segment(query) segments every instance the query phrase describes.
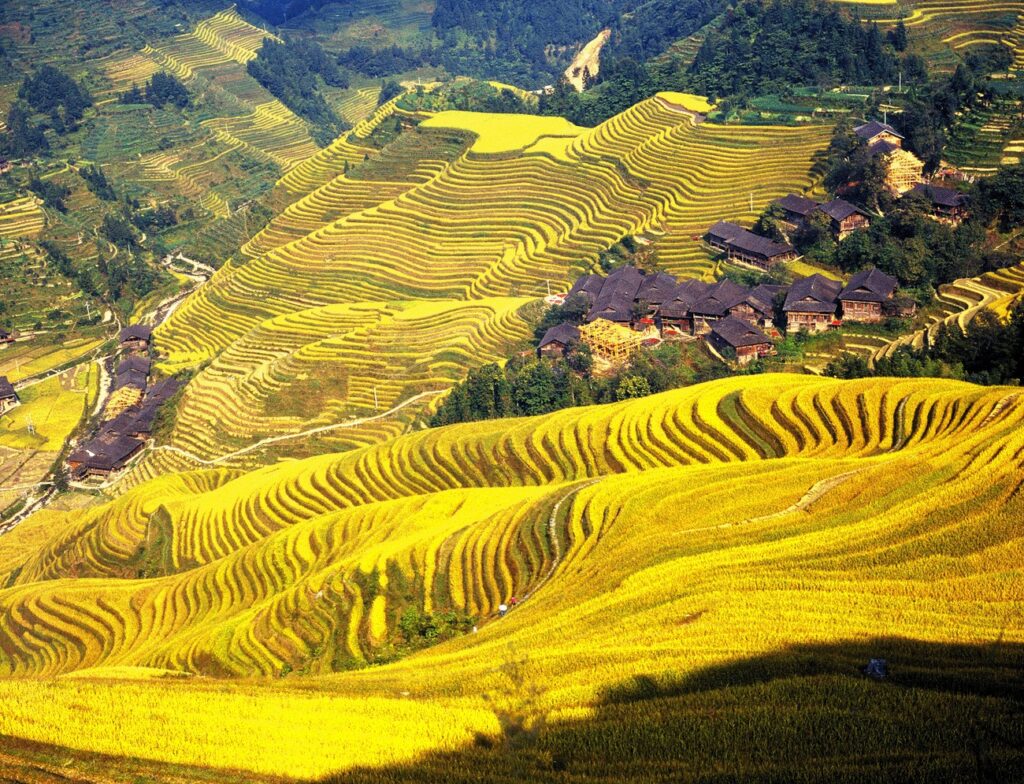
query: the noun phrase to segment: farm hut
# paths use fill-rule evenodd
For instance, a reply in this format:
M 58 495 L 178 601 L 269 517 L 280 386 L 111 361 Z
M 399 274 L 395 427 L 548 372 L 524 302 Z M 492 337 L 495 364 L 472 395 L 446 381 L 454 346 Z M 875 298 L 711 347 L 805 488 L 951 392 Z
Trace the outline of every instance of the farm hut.
M 708 336 L 708 341 L 719 351 L 728 351 L 735 354 L 738 364 L 743 365 L 762 357 L 769 355 L 773 350 L 773 345 L 769 337 L 758 328 L 734 316 L 729 316 L 715 323 Z
M 870 219 L 866 213 L 854 205 L 842 199 L 836 199 L 820 206 L 820 210 L 829 218 L 832 233 L 835 240 L 840 243 L 856 230 L 865 229 L 870 226 Z
M 538 345 L 537 353 L 539 358 L 562 358 L 571 347 L 579 343 L 580 337 L 580 331 L 577 326 L 569 323 L 563 323 L 547 330 Z
M 931 207 L 931 215 L 939 221 L 953 225 L 958 225 L 968 216 L 967 205 L 967 196 L 953 188 L 943 187 L 919 182 L 910 192 L 923 196 L 929 203 Z
M 892 299 L 898 285 L 897 279 L 884 273 L 877 269 L 873 268 L 855 273 L 848 285 L 841 290 L 837 297 L 840 303 L 844 320 L 866 323 L 876 323 L 882 320 L 884 303 Z
M 0 376 L 0 414 L 4 413 L 18 405 L 20 400 L 13 386 L 6 376 Z
M 15 342 L 15 335 L 6 330 L 0 329 L 0 349 L 3 349 Z
M 788 331 L 823 332 L 833 326 L 837 318 L 838 296 L 843 287 L 841 282 L 816 274 L 796 281 L 790 288 L 783 307 L 786 317 L 786 327 Z
M 801 227 L 812 213 L 819 208 L 819 203 L 815 200 L 794 194 L 789 194 L 773 203 L 783 211 L 783 220 L 793 229 Z
M 149 325 L 135 324 L 122 329 L 119 335 L 119 340 L 121 348 L 131 351 L 144 351 L 148 350 L 152 337 L 152 329 Z
M 68 459 L 68 465 L 76 479 L 92 476 L 105 477 L 123 468 L 132 457 L 142 449 L 144 442 L 127 436 L 108 434 L 97 437 L 87 442 L 71 453 Z

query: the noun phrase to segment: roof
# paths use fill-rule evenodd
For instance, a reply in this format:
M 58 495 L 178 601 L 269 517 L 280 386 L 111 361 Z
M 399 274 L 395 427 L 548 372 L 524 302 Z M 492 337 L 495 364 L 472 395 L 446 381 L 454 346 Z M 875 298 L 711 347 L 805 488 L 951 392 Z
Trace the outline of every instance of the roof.
M 880 140 L 870 145 L 869 150 L 875 155 L 891 153 L 903 149 L 897 144 L 884 140 Z
M 114 389 L 120 389 L 126 387 L 132 387 L 143 390 L 147 387 L 148 374 L 137 370 L 127 370 L 117 374 L 115 380 Z
M 760 284 L 750 292 L 745 301 L 752 307 L 759 312 L 766 315 L 771 315 L 774 311 L 774 305 L 775 299 L 778 295 L 786 293 L 788 290 L 787 286 L 771 284 Z
M 118 375 L 130 371 L 143 373 L 148 376 L 151 369 L 152 363 L 150 359 L 139 356 L 130 356 L 119 363 L 116 368 L 115 373 Z
M 709 287 L 704 296 L 692 304 L 691 311 L 701 315 L 724 316 L 729 309 L 743 302 L 749 294 L 749 290 L 726 279 Z
M 579 342 L 580 336 L 579 330 L 576 325 L 568 323 L 565 323 L 549 328 L 545 333 L 540 342 L 538 348 L 543 348 L 548 345 L 554 343 L 558 343 L 564 345 L 568 345 Z
M 708 236 L 727 241 L 747 230 L 742 227 L 733 223 L 725 221 L 719 221 L 712 226 L 708 232 Z
M 890 125 L 876 120 L 872 120 L 855 128 L 854 133 L 859 137 L 869 141 L 884 133 L 892 134 L 900 139 L 906 138 L 898 132 Z
M 580 276 L 574 283 L 567 295 L 566 300 L 576 295 L 584 295 L 592 304 L 599 293 L 604 282 L 604 277 L 594 274 Z
M 912 192 L 922 195 L 931 201 L 933 205 L 951 208 L 961 207 L 965 205 L 966 201 L 966 197 L 963 193 L 952 188 L 937 186 L 924 183 L 918 183 L 913 187 Z
M 629 321 L 632 317 L 633 305 L 640 287 L 644 279 L 644 275 L 637 269 L 631 266 L 625 266 L 614 271 L 606 278 L 587 320 L 593 321 L 600 317 L 619 322 Z
M 776 242 L 743 229 L 742 233 L 738 234 L 727 240 L 728 246 L 755 255 L 769 258 L 794 252 L 794 248 L 790 245 Z
M 152 327 L 141 324 L 134 324 L 122 329 L 119 335 L 119 340 L 123 342 L 131 340 L 141 340 L 150 341 L 152 334 Z
M 844 220 L 855 214 L 865 214 L 858 207 L 842 199 L 836 199 L 820 206 L 821 211 L 833 220 L 839 222 Z
M 829 279 L 819 274 L 814 275 L 798 280 L 791 286 L 786 298 L 783 310 L 788 311 L 824 313 L 831 313 L 835 311 L 838 295 L 843 287 L 841 282 Z
M 671 293 L 670 297 L 659 307 L 659 316 L 670 318 L 685 318 L 691 311 L 692 305 L 706 294 L 711 285 L 695 278 L 691 278 L 679 283 Z
M 641 283 L 637 293 L 638 300 L 654 305 L 660 305 L 670 297 L 678 284 L 676 277 L 664 272 L 658 272 L 652 275 L 646 275 Z
M 13 386 L 6 376 L 0 376 L 0 398 L 4 399 L 17 396 L 16 392 Z
M 794 194 L 790 194 L 773 202 L 788 212 L 800 215 L 805 217 L 818 208 L 819 204 L 815 200 Z
M 69 461 L 79 463 L 88 468 L 94 468 L 100 470 L 112 470 L 120 465 L 130 457 L 143 446 L 144 442 L 140 440 L 121 435 L 110 435 L 99 436 L 87 442 L 70 454 Z
M 152 404 L 159 405 L 165 402 L 171 397 L 183 386 L 183 382 L 174 378 L 165 378 L 153 385 L 147 392 L 144 402 L 147 406 Z
M 847 286 L 839 293 L 838 298 L 844 300 L 870 302 L 880 302 L 889 299 L 898 286 L 898 282 L 896 278 L 886 274 L 875 268 L 859 271 L 854 275 Z
M 770 338 L 758 328 L 734 316 L 729 316 L 716 322 L 713 326 L 711 331 L 727 344 L 735 348 L 771 343 Z

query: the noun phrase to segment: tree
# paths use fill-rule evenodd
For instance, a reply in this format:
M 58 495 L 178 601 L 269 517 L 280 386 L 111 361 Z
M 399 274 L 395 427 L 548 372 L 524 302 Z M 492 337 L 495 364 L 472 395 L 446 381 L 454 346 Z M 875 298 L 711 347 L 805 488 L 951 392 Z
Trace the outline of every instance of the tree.
M 622 400 L 645 397 L 651 394 L 651 389 L 647 379 L 641 376 L 632 375 L 628 375 L 622 378 L 616 390 L 616 400 Z

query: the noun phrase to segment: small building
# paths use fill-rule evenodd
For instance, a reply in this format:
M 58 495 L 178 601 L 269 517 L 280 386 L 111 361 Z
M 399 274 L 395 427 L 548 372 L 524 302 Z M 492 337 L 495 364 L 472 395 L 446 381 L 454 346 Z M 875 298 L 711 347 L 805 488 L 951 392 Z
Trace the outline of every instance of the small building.
M 571 347 L 578 344 L 580 340 L 580 331 L 577 326 L 569 323 L 563 323 L 547 330 L 538 345 L 538 357 L 557 358 L 564 357 Z
M 19 405 L 20 400 L 12 384 L 6 376 L 0 376 L 0 415 Z
M 121 348 L 131 351 L 148 351 L 152 337 L 152 329 L 149 325 L 135 324 L 122 329 L 119 335 L 119 339 Z
M 688 333 L 693 333 L 692 305 L 706 295 L 710 287 L 709 283 L 695 279 L 687 279 L 677 285 L 672 292 L 668 300 L 662 303 L 658 310 L 658 315 L 664 328 L 673 328 Z
M 774 349 L 770 338 L 758 328 L 741 319 L 733 316 L 729 316 L 715 323 L 708 336 L 708 341 L 721 352 L 728 350 L 735 353 L 737 363 L 743 365 L 772 353 Z
M 665 272 L 658 272 L 653 274 L 649 274 L 644 277 L 636 294 L 636 299 L 638 303 L 647 305 L 648 314 L 652 314 L 673 295 L 678 283 L 675 277 Z
M 870 224 L 870 220 L 867 214 L 854 205 L 842 199 L 835 200 L 822 204 L 819 209 L 829 218 L 832 233 L 835 240 L 840 243 L 855 231 L 868 228 Z
M 923 183 L 919 183 L 913 187 L 911 193 L 919 195 L 925 198 L 931 206 L 931 215 L 939 221 L 956 226 L 968 217 L 967 204 L 967 196 L 953 188 L 944 187 Z
M 768 270 L 777 264 L 794 259 L 797 255 L 795 249 L 789 244 L 777 242 L 745 230 L 743 233 L 735 236 L 727 242 L 727 254 L 729 259 L 742 261 L 764 270 Z
M 593 306 L 597 299 L 606 278 L 596 274 L 588 274 L 580 277 L 576 280 L 566 296 L 566 301 L 578 296 L 583 297 L 589 306 Z
M 123 435 L 105 434 L 90 440 L 72 452 L 68 459 L 68 465 L 74 477 L 79 479 L 94 476 L 105 477 L 124 468 L 128 461 L 144 447 L 144 441 Z
M 873 120 L 854 128 L 854 133 L 867 144 L 870 146 L 880 142 L 885 142 L 893 144 L 900 148 L 905 138 L 889 124 Z
M 0 329 L 0 349 L 4 349 L 15 342 L 15 335 L 7 330 Z
M 743 227 L 733 223 L 725 221 L 719 221 L 711 227 L 704 237 L 711 246 L 724 251 L 728 250 L 728 245 L 731 240 L 740 234 L 746 231 Z
M 811 214 L 819 208 L 819 203 L 815 200 L 794 194 L 790 194 L 774 202 L 783 212 L 783 221 L 793 229 L 799 228 L 804 225 Z
M 131 387 L 145 391 L 152 363 L 148 358 L 139 356 L 130 356 L 118 364 L 115 370 L 115 377 L 114 390 L 126 387 Z
M 838 296 L 843 287 L 842 283 L 825 277 L 818 273 L 795 282 L 790 288 L 783 306 L 786 318 L 787 331 L 823 332 L 838 324 L 837 316 Z
M 842 311 L 842 320 L 864 323 L 877 323 L 883 319 L 883 304 L 892 299 L 898 285 L 897 279 L 884 273 L 877 269 L 872 268 L 856 273 L 838 295 Z

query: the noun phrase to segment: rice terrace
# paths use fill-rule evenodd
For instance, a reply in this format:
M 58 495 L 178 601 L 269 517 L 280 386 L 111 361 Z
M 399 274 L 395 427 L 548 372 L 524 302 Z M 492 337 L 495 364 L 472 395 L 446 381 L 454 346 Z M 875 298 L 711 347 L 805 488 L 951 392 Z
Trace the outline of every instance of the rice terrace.
M 348 784 L 397 782 L 1024 783 L 1024 2 L 1007 0 L 373 0 L 8 0 L 0 5 L 0 561 L 0 783 L 238 782 Z

